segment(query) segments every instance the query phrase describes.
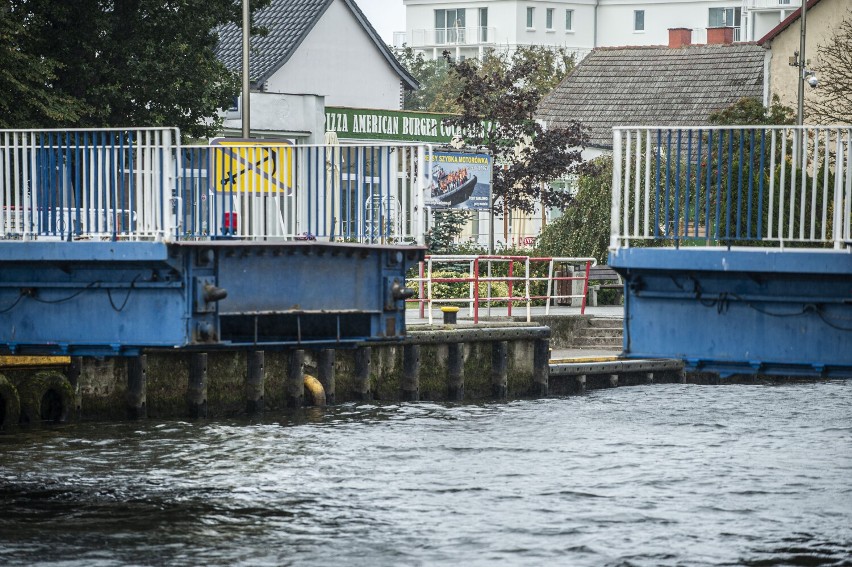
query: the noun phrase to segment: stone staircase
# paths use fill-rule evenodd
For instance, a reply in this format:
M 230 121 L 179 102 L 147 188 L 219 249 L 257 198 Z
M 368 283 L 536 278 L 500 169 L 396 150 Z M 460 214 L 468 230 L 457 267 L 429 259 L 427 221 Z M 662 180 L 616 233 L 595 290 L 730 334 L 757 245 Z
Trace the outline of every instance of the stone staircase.
M 621 350 L 623 343 L 623 318 L 604 318 L 594 317 L 588 320 L 588 326 L 584 326 L 576 329 L 573 337 L 571 346 L 575 348 L 611 350 Z

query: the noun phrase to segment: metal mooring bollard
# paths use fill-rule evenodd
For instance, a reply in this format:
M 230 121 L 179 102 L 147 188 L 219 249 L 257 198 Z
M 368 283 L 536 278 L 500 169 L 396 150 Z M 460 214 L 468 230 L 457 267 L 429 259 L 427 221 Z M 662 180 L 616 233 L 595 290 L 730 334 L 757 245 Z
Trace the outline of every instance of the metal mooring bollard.
M 457 323 L 457 314 L 460 308 L 452 306 L 445 306 L 440 308 L 443 314 L 443 321 L 445 325 L 453 325 Z

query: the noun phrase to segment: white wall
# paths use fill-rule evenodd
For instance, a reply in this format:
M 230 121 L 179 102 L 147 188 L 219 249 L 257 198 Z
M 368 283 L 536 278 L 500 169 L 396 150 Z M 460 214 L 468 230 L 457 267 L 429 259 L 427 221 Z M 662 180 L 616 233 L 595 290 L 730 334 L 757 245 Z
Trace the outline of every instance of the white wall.
M 470 28 L 477 25 L 477 7 L 489 7 L 489 27 L 495 28 L 497 44 L 505 46 L 526 45 L 560 45 L 590 49 L 597 46 L 666 45 L 668 41 L 668 28 L 684 27 L 704 30 L 709 24 L 709 8 L 743 8 L 742 0 L 599 0 L 597 10 L 597 37 L 595 33 L 595 0 L 404 0 L 406 8 L 406 32 L 409 45 L 416 44 L 415 38 L 423 39 L 422 30 L 431 30 L 435 28 L 434 9 L 468 8 L 466 26 Z M 634 10 L 645 10 L 645 32 L 634 32 Z M 574 9 L 574 33 L 565 33 L 565 9 Z M 554 8 L 554 31 L 548 32 L 545 25 L 546 8 Z M 526 27 L 526 7 L 535 7 L 534 32 Z M 778 12 L 773 12 L 773 17 L 778 18 Z
M 598 41 L 600 46 L 659 45 L 668 45 L 668 29 L 682 27 L 694 29 L 706 29 L 709 22 L 709 8 L 741 8 L 743 3 L 739 0 L 710 1 L 704 0 L 647 0 L 643 1 L 619 0 L 601 0 L 599 11 L 600 24 L 598 30 Z M 645 32 L 634 32 L 634 10 L 645 10 Z
M 335 0 L 289 61 L 270 78 L 267 84 L 267 92 L 308 93 L 324 96 L 326 105 L 365 108 L 400 109 L 401 79 L 391 66 L 342 0 Z
M 478 9 L 484 7 L 488 9 L 488 29 L 494 34 L 489 39 L 495 48 L 513 48 L 518 45 L 543 45 L 577 47 L 587 50 L 593 46 L 594 30 L 590 23 L 594 16 L 594 0 L 473 0 L 461 1 L 433 0 L 404 0 L 406 7 L 406 41 L 409 45 L 418 46 L 425 44 L 430 46 L 434 43 L 435 9 L 466 9 L 466 29 L 478 27 Z M 526 25 L 526 10 L 528 6 L 535 8 L 535 31 L 527 30 Z M 575 10 L 573 32 L 566 33 L 565 28 L 565 9 Z M 549 7 L 554 9 L 553 31 L 546 30 L 546 11 Z M 462 48 L 462 54 L 471 53 L 473 48 Z M 438 56 L 444 47 L 437 47 Z M 455 46 L 447 46 L 452 52 Z
M 252 137 L 294 138 L 307 143 L 323 144 L 325 109 L 322 97 L 311 95 L 298 95 L 251 92 L 250 97 L 250 113 L 251 117 L 250 128 Z M 224 119 L 222 129 L 222 136 L 240 136 L 242 132 L 242 107 L 235 112 L 223 111 Z

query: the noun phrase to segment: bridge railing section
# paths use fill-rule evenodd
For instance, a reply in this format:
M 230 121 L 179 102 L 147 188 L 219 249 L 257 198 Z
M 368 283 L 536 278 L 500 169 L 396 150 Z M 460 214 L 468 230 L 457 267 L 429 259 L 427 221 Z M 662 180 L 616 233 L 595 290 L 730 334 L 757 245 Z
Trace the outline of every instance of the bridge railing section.
M 323 146 L 294 145 L 279 141 L 246 141 L 219 139 L 208 145 L 181 146 L 177 129 L 71 130 L 0 130 L 0 239 L 113 240 L 203 240 L 211 239 L 300 240 L 314 239 L 368 243 L 422 242 L 424 231 L 424 181 L 427 147 L 415 145 Z
M 177 228 L 180 238 L 313 239 L 375 243 L 421 242 L 423 235 L 423 187 L 416 173 L 425 171 L 425 147 L 413 145 L 323 146 L 290 144 L 258 141 L 253 143 L 223 142 L 206 146 L 184 146 L 181 151 L 182 167 L 179 171 L 177 200 L 182 211 Z
M 614 166 L 611 220 L 611 247 L 629 246 L 631 241 L 643 241 L 657 245 L 764 246 L 844 247 L 851 242 L 850 217 L 852 210 L 852 129 L 845 127 L 800 126 L 752 127 L 731 126 L 699 128 L 669 127 L 614 127 Z
M 133 129 L 57 130 L 0 130 L 0 239 L 52 239 L 71 240 L 82 237 L 145 239 L 161 237 L 168 223 L 169 188 L 174 185 L 174 148 L 179 138 L 179 131 L 168 128 L 139 128 Z

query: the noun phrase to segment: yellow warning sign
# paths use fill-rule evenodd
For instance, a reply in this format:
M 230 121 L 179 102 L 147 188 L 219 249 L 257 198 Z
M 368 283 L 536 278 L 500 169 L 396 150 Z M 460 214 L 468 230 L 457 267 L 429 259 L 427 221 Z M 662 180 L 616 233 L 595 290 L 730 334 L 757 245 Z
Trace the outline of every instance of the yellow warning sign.
M 215 185 L 215 191 L 222 192 L 274 193 L 279 192 L 292 193 L 295 162 L 295 152 L 292 144 L 286 141 L 266 140 L 249 140 L 234 138 L 218 138 L 211 141 L 211 178 Z

